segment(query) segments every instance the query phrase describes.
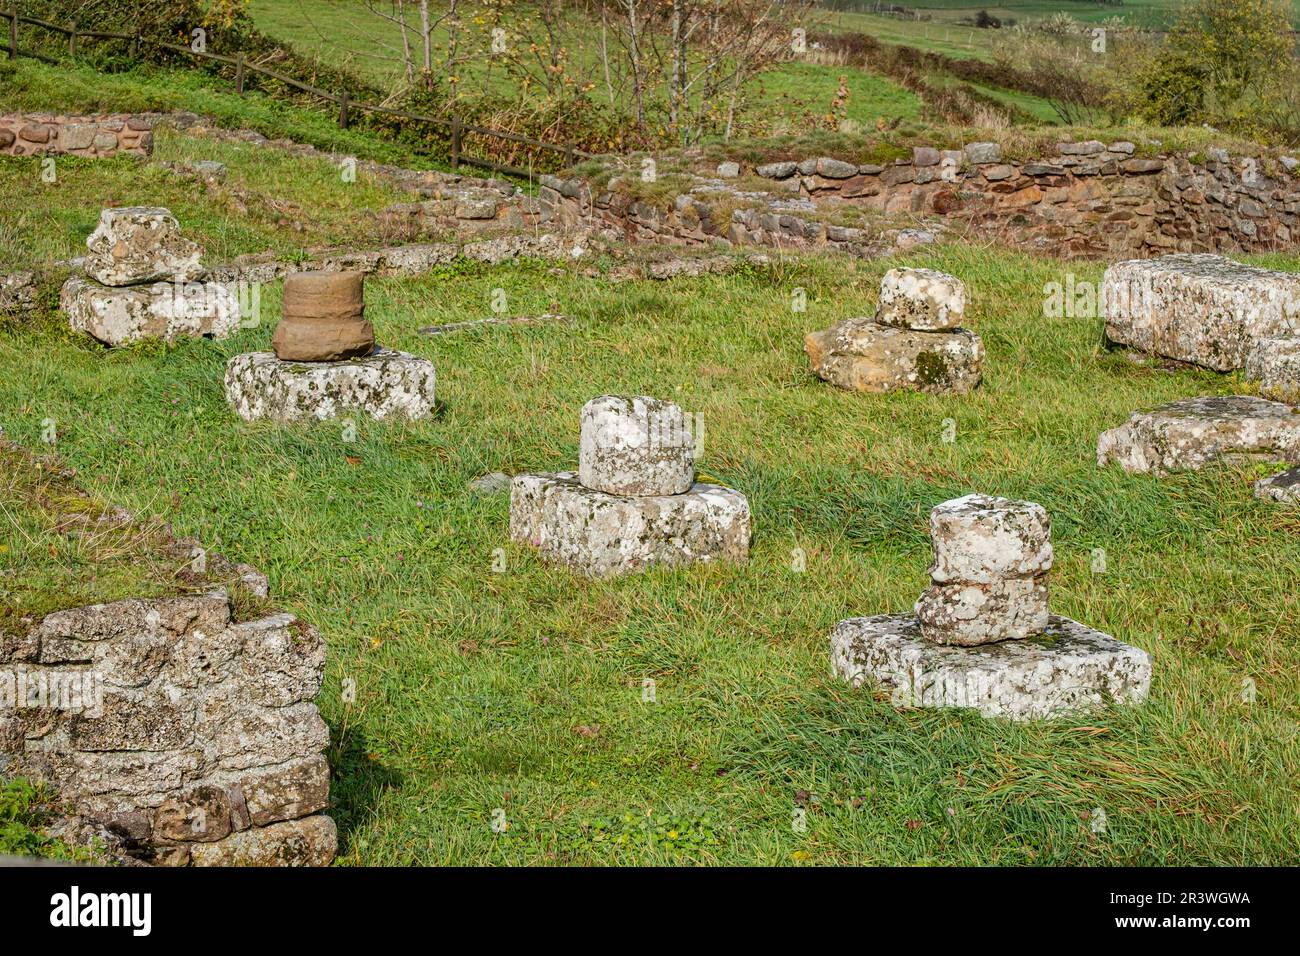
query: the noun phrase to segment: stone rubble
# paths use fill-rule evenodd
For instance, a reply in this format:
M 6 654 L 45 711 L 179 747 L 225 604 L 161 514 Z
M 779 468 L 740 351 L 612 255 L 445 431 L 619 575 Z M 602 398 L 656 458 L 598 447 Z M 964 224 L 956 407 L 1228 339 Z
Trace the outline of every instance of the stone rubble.
M 841 388 L 862 392 L 888 392 L 903 389 L 936 393 L 967 394 L 981 382 L 984 348 L 980 337 L 958 325 L 965 311 L 965 289 L 959 278 L 927 269 L 891 269 L 882 280 L 880 301 L 874 318 L 849 318 L 828 329 L 809 333 L 805 338 L 805 350 L 815 375 Z
M 1101 467 L 1117 462 L 1126 472 L 1163 474 L 1177 471 L 1198 470 L 1218 460 L 1233 463 L 1262 461 L 1300 463 L 1300 416 L 1291 405 L 1246 395 L 1197 397 L 1175 401 L 1148 412 L 1134 412 L 1127 423 L 1099 435 L 1096 460 Z
M 841 621 L 830 635 L 834 671 L 857 687 L 867 683 L 887 692 L 896 707 L 971 707 L 988 718 L 1047 719 L 1116 703 L 1136 703 L 1147 697 L 1152 665 L 1147 653 L 1078 623 L 1049 613 L 1047 576 L 1052 562 L 1049 517 L 1041 505 L 975 494 L 936 505 L 931 514 L 930 528 L 935 558 L 930 570 L 933 583 L 917 602 L 914 615 L 885 615 Z
M 537 548 L 543 560 L 598 577 L 627 573 L 657 565 L 674 566 L 700 562 L 748 560 L 751 514 L 746 496 L 726 487 L 694 481 L 695 440 L 687 415 L 675 404 L 643 396 L 601 396 L 585 405 L 581 418 L 580 471 L 517 475 L 511 487 L 510 530 L 512 540 Z
M 1101 293 L 1106 335 L 1111 342 L 1153 354 L 1222 371 L 1242 369 L 1250 352 L 1261 340 L 1300 333 L 1300 275 L 1266 270 L 1208 254 L 1179 254 L 1151 260 L 1132 260 L 1113 264 L 1105 271 Z
M 98 226 L 87 239 L 88 254 L 83 260 L 86 276 L 72 275 L 60 289 L 60 306 L 74 331 L 87 333 L 112 348 L 148 339 L 171 342 L 185 336 L 224 338 L 240 328 L 241 314 L 239 299 L 221 283 L 197 281 L 202 275 L 199 246 L 181 236 L 178 223 L 169 210 L 159 207 L 125 207 L 103 209 Z

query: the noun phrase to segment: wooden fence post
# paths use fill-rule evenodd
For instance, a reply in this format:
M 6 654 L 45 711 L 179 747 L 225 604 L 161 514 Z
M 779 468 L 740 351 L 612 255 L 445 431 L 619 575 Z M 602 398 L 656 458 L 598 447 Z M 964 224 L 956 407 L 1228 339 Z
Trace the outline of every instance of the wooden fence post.
M 346 129 L 349 123 L 349 97 L 346 91 L 340 95 L 339 104 L 339 127 Z
M 68 51 L 70 56 L 74 56 L 77 51 L 77 23 L 73 20 L 70 24 L 70 31 L 68 39 Z
M 9 32 L 9 59 L 17 59 L 18 55 L 18 19 L 19 15 L 17 6 L 12 7 Z
M 236 53 L 236 69 L 235 82 L 237 95 L 244 96 L 245 78 L 245 65 L 243 51 Z
M 458 115 L 453 114 L 451 121 L 452 126 L 451 143 L 451 163 L 454 170 L 457 169 L 460 163 L 461 141 L 461 123 Z

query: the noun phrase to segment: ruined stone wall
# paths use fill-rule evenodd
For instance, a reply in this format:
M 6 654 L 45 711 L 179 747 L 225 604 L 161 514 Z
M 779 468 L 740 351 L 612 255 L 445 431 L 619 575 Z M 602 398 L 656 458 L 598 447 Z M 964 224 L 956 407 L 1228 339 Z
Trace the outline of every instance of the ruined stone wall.
M 206 594 L 129 600 L 52 612 L 19 636 L 0 634 L 0 770 L 49 781 L 68 804 L 80 828 L 99 827 L 105 839 L 130 855 L 160 865 L 325 865 L 333 859 L 337 840 L 334 821 L 320 813 L 328 804 L 329 771 L 324 754 L 329 732 L 313 701 L 320 688 L 325 649 L 320 634 L 288 614 L 278 613 L 237 622 L 227 592 L 219 589 Z
M 35 155 L 69 155 L 95 158 L 123 154 L 145 156 L 151 153 L 153 118 L 147 115 L 127 115 L 72 116 L 52 114 L 0 114 L 0 155 L 22 156 Z
M 1048 157 L 1030 162 L 1004 161 L 997 143 L 976 143 L 959 150 L 914 148 L 911 157 L 886 164 L 856 164 L 826 156 L 749 166 L 723 162 L 713 176 L 697 176 L 667 207 L 642 201 L 618 183 L 631 175 L 625 169 L 584 179 L 542 177 L 541 202 L 558 221 L 573 224 L 594 219 L 621 228 L 630 239 L 702 244 L 721 241 L 744 245 L 830 246 L 870 255 L 872 230 L 836 223 L 850 207 L 887 217 L 927 219 L 1020 247 L 1065 256 L 1123 258 L 1179 251 L 1250 252 L 1295 248 L 1300 239 L 1300 184 L 1295 160 L 1285 156 L 1279 165 L 1209 149 L 1205 157 L 1139 156 L 1133 143 L 1060 143 Z

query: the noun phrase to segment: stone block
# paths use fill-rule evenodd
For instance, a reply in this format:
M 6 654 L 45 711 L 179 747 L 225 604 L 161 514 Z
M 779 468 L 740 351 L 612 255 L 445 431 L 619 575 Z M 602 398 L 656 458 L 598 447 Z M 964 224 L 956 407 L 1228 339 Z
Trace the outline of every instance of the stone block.
M 956 277 L 935 270 L 919 268 L 896 268 L 888 271 L 882 279 L 876 321 L 886 325 L 921 331 L 947 331 L 957 328 L 963 319 L 966 299 L 964 284 Z
M 1177 254 L 1150 260 L 1132 260 L 1113 264 L 1105 272 L 1102 289 L 1106 336 L 1113 342 L 1163 356 L 1225 372 L 1242 368 L 1250 351 L 1261 339 L 1285 336 L 1300 330 L 1300 275 L 1250 267 L 1219 256 L 1203 254 Z
M 921 332 L 887 326 L 868 318 L 852 318 L 825 330 L 809 333 L 805 338 L 805 350 L 815 375 L 839 387 L 859 392 L 887 392 L 904 389 L 938 393 L 964 394 L 977 387 L 981 379 L 984 348 L 978 336 L 967 330 L 958 328 L 945 332 Z
M 250 829 L 233 834 L 218 842 L 192 845 L 190 861 L 193 866 L 253 867 L 282 866 L 292 867 L 311 866 L 329 866 L 337 850 L 337 830 L 333 820 L 323 814 Z
M 1256 481 L 1253 486 L 1254 496 L 1259 499 L 1286 504 L 1300 504 L 1300 466 Z
M 1041 635 L 1048 622 L 1048 589 L 1046 575 L 1035 577 L 1009 578 L 983 583 L 964 582 L 932 585 L 923 592 L 914 608 L 924 638 L 934 643 L 969 647 L 1007 640 L 1022 639 Z
M 1300 335 L 1262 339 L 1256 342 L 1247 355 L 1245 363 L 1244 377 L 1249 381 L 1258 383 L 1260 393 L 1268 398 L 1295 404 L 1300 402 Z
M 1002 150 L 1000 144 L 993 142 L 979 142 L 966 145 L 964 150 L 967 161 L 974 165 L 984 165 L 1000 163 L 1002 159 Z
M 744 494 L 718 485 L 698 483 L 683 494 L 635 497 L 611 495 L 585 487 L 572 472 L 516 476 L 511 490 L 510 527 L 512 540 L 536 547 L 545 562 L 567 566 L 593 577 L 637 571 L 656 565 L 672 566 L 719 561 L 745 562 L 748 556 L 750 536 L 750 509 Z
M 1058 718 L 1115 705 L 1135 704 L 1147 698 L 1151 676 L 1151 659 L 1146 652 L 1069 619 L 1053 615 L 1041 636 L 968 648 L 936 644 L 922 637 L 917 619 L 909 615 L 884 615 L 841 621 L 830 635 L 834 670 L 855 686 L 874 686 L 889 694 L 894 705 L 904 707 L 972 708 L 985 717 L 1022 720 Z
M 87 333 L 111 348 L 149 339 L 173 342 L 184 337 L 210 336 L 219 340 L 239 329 L 241 318 L 240 303 L 235 294 L 219 283 L 190 282 L 180 283 L 158 282 L 151 285 L 112 287 L 75 275 L 64 283 L 60 293 L 60 308 L 68 318 L 72 330 Z
M 240 779 L 250 822 L 255 826 L 265 826 L 273 822 L 299 818 L 324 810 L 328 805 L 330 777 L 328 765 L 323 756 L 314 756 L 270 769 L 262 773 L 254 772 Z
M 122 207 L 102 209 L 99 222 L 85 242 L 90 253 L 85 260 L 86 275 L 107 286 L 126 286 L 163 280 L 188 281 L 197 278 L 202 272 L 200 261 L 201 251 L 197 244 L 181 236 L 179 224 L 169 210 L 159 207 Z
M 363 414 L 379 420 L 394 419 L 416 420 L 431 416 L 435 407 L 435 368 L 431 360 L 380 347 L 369 356 L 333 362 L 295 362 L 278 360 L 273 352 L 254 352 L 235 356 L 226 364 L 225 391 L 227 401 L 242 418 L 250 421 L 267 418 L 282 422 L 332 419 L 352 413 Z
M 1194 398 L 1172 402 L 1149 412 L 1135 412 L 1127 423 L 1099 435 L 1097 458 L 1099 467 L 1117 462 L 1127 473 L 1162 473 L 1200 469 L 1217 460 L 1233 463 L 1265 461 L 1300 462 L 1300 415 L 1289 405 L 1251 396 L 1235 395 Z
M 930 533 L 934 559 L 929 571 L 932 581 L 942 584 L 958 582 L 993 583 L 1003 578 L 1044 575 L 1052 566 L 1053 552 L 1050 537 L 1050 520 L 1045 508 L 1035 503 L 978 494 L 971 494 L 936 505 L 930 513 Z
M 718 164 L 716 171 L 718 177 L 725 179 L 734 179 L 739 177 L 740 173 L 740 166 L 738 162 L 732 161 L 725 161 Z
M 779 161 L 758 166 L 756 170 L 757 175 L 764 178 L 777 179 L 787 179 L 795 175 L 799 165 L 792 161 Z
M 694 438 L 690 418 L 674 403 L 645 396 L 619 396 L 605 395 L 589 401 L 581 411 L 579 474 L 581 482 L 589 488 L 613 495 L 673 495 L 685 492 L 694 484 Z

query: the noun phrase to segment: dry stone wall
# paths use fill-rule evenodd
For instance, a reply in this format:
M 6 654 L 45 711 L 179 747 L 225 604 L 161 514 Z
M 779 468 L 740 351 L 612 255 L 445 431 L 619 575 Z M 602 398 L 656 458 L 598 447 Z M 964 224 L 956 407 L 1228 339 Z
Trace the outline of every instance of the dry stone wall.
M 151 153 L 154 116 L 144 114 L 86 115 L 76 116 L 53 114 L 0 114 L 0 155 L 20 156 L 37 155 L 68 155 L 96 158 L 124 154 L 146 156 Z
M 1202 156 L 1174 155 L 1142 156 L 1133 142 L 1060 143 L 1044 158 L 1025 162 L 1005 159 L 997 143 L 974 143 L 959 151 L 917 146 L 908 157 L 885 164 L 859 164 L 825 156 L 747 166 L 734 162 L 720 164 L 715 175 L 697 176 L 666 204 L 637 198 L 636 190 L 621 185 L 636 174 L 614 169 L 586 178 L 543 177 L 540 200 L 553 217 L 566 224 L 599 220 L 622 229 L 628 237 L 694 244 L 829 246 L 864 255 L 880 251 L 871 230 L 844 224 L 847 209 L 963 227 L 1016 246 L 1067 256 L 1116 258 L 1182 252 L 1254 252 L 1294 248 L 1300 241 L 1300 179 L 1291 156 L 1276 163 L 1210 149 Z M 901 246 L 904 235 L 888 236 Z

